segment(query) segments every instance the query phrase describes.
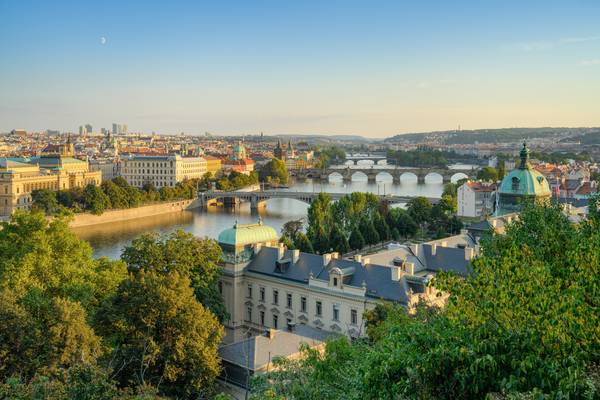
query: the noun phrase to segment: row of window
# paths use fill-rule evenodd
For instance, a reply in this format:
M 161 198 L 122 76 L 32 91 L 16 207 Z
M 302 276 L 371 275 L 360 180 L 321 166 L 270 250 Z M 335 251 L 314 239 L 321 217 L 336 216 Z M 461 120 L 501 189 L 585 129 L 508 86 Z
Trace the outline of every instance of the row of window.
M 318 300 L 315 303 L 315 315 L 322 318 L 323 312 L 322 302 Z M 300 312 L 307 313 L 307 298 L 304 296 L 300 296 Z M 340 312 L 339 305 L 335 304 L 332 306 L 333 316 L 333 320 L 339 321 Z M 273 288 L 272 293 L 272 301 L 274 305 L 279 305 L 279 290 Z M 290 293 L 286 293 L 286 308 L 293 309 L 293 295 Z M 266 295 L 266 291 L 265 287 L 259 287 L 259 301 L 265 302 Z M 357 325 L 357 310 L 351 308 L 351 324 Z M 247 290 L 247 297 L 251 299 L 253 298 L 253 285 L 248 283 Z M 265 324 L 261 322 L 261 326 Z
M 351 325 L 357 325 L 358 318 L 357 315 L 357 310 L 352 309 L 350 315 Z M 246 319 L 249 322 L 253 322 L 253 310 L 251 306 L 247 306 Z M 277 314 L 273 314 L 272 319 L 272 328 L 279 329 L 278 322 L 279 317 Z M 261 326 L 265 326 L 265 311 L 260 310 L 259 313 L 259 322 Z M 334 307 L 334 320 L 339 322 L 339 308 Z M 288 318 L 288 324 L 292 322 L 292 320 Z

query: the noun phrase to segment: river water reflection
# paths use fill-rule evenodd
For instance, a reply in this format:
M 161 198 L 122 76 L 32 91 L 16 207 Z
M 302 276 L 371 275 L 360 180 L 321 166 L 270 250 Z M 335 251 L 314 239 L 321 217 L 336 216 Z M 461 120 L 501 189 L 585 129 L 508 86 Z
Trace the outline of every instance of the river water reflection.
M 272 199 L 267 201 L 266 208 L 260 210 L 257 215 L 253 215 L 249 204 L 245 203 L 233 210 L 220 207 L 210 207 L 208 211 L 196 210 L 173 213 L 153 217 L 79 228 L 75 229 L 75 233 L 92 244 L 95 257 L 106 256 L 112 259 L 119 258 L 123 248 L 142 233 L 156 231 L 160 233 L 168 233 L 178 229 L 182 229 L 195 235 L 216 238 L 221 231 L 233 225 L 236 220 L 240 223 L 255 223 L 259 214 L 265 223 L 280 231 L 284 223 L 290 220 L 306 217 L 308 205 L 295 199 Z M 383 176 L 379 182 L 367 183 L 366 178 L 357 177 L 351 182 L 347 183 L 331 178 L 329 182 L 296 182 L 287 190 L 300 192 L 319 191 L 334 193 L 369 192 L 377 194 L 385 194 L 389 193 L 412 196 L 440 197 L 443 190 L 441 177 L 434 176 L 428 177 L 425 184 L 417 184 L 416 177 L 410 176 L 403 177 L 401 185 L 393 184 L 390 178 Z

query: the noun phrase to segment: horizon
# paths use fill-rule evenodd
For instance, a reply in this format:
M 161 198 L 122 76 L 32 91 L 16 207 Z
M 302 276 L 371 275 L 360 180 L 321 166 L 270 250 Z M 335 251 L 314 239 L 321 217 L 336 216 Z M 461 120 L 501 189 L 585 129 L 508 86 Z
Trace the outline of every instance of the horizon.
M 233 1 L 225 4 L 179 2 L 172 4 L 110 1 L 99 4 L 16 2 L 0 4 L 6 22 L 0 26 L 0 53 L 6 61 L 0 69 L 0 132 L 22 127 L 30 132 L 51 129 L 75 132 L 79 125 L 90 123 L 96 131 L 115 122 L 127 124 L 132 131 L 201 135 L 205 132 L 226 136 L 255 135 L 351 135 L 377 139 L 401 134 L 459 130 L 502 129 L 509 127 L 598 127 L 600 122 L 597 106 L 600 96 L 600 30 L 597 23 L 600 5 L 592 0 L 566 4 L 556 1 L 521 3 L 515 1 L 486 4 L 463 0 L 451 4 L 421 3 L 417 4 L 340 2 L 287 4 L 266 1 L 256 5 Z

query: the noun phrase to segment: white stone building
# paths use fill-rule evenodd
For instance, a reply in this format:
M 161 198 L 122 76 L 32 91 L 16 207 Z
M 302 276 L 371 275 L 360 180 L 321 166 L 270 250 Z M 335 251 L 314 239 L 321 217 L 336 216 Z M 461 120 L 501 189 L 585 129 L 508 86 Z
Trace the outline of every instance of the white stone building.
M 464 217 L 479 217 L 492 214 L 494 210 L 493 195 L 496 190 L 496 184 L 492 183 L 483 182 L 467 181 L 457 189 L 457 215 Z
M 131 155 L 122 158 L 120 172 L 121 176 L 132 186 L 141 187 L 148 183 L 152 184 L 157 188 L 173 186 L 182 181 L 192 179 L 200 179 L 207 171 L 207 163 L 205 159 L 201 157 L 182 157 L 178 155 L 152 156 Z
M 337 253 L 318 255 L 287 249 L 279 244 L 276 230 L 260 223 L 245 225 L 237 224 L 221 233 L 218 240 L 223 250 L 223 274 L 219 282 L 219 289 L 230 317 L 224 324 L 227 332 L 226 342 L 236 342 L 253 333 L 260 333 L 267 329 L 292 329 L 300 324 L 325 331 L 338 333 L 357 338 L 365 333 L 363 313 L 383 300 L 410 306 L 423 295 L 433 295 L 433 289 L 426 286 L 429 279 L 438 270 L 451 270 L 463 275 L 467 274 L 473 249 L 454 248 L 428 244 L 404 248 L 403 257 L 394 256 L 394 260 L 385 265 L 374 264 L 366 257 L 357 256 L 352 260 L 341 258 Z

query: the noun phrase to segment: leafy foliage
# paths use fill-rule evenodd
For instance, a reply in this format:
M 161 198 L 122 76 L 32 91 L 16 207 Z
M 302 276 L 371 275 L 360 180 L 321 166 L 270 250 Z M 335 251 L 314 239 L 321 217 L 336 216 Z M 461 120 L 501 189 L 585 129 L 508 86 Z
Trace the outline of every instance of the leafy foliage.
M 260 169 L 259 176 L 260 181 L 269 183 L 274 184 L 287 184 L 289 177 L 288 172 L 285 164 L 281 159 L 273 158 L 268 162 Z

